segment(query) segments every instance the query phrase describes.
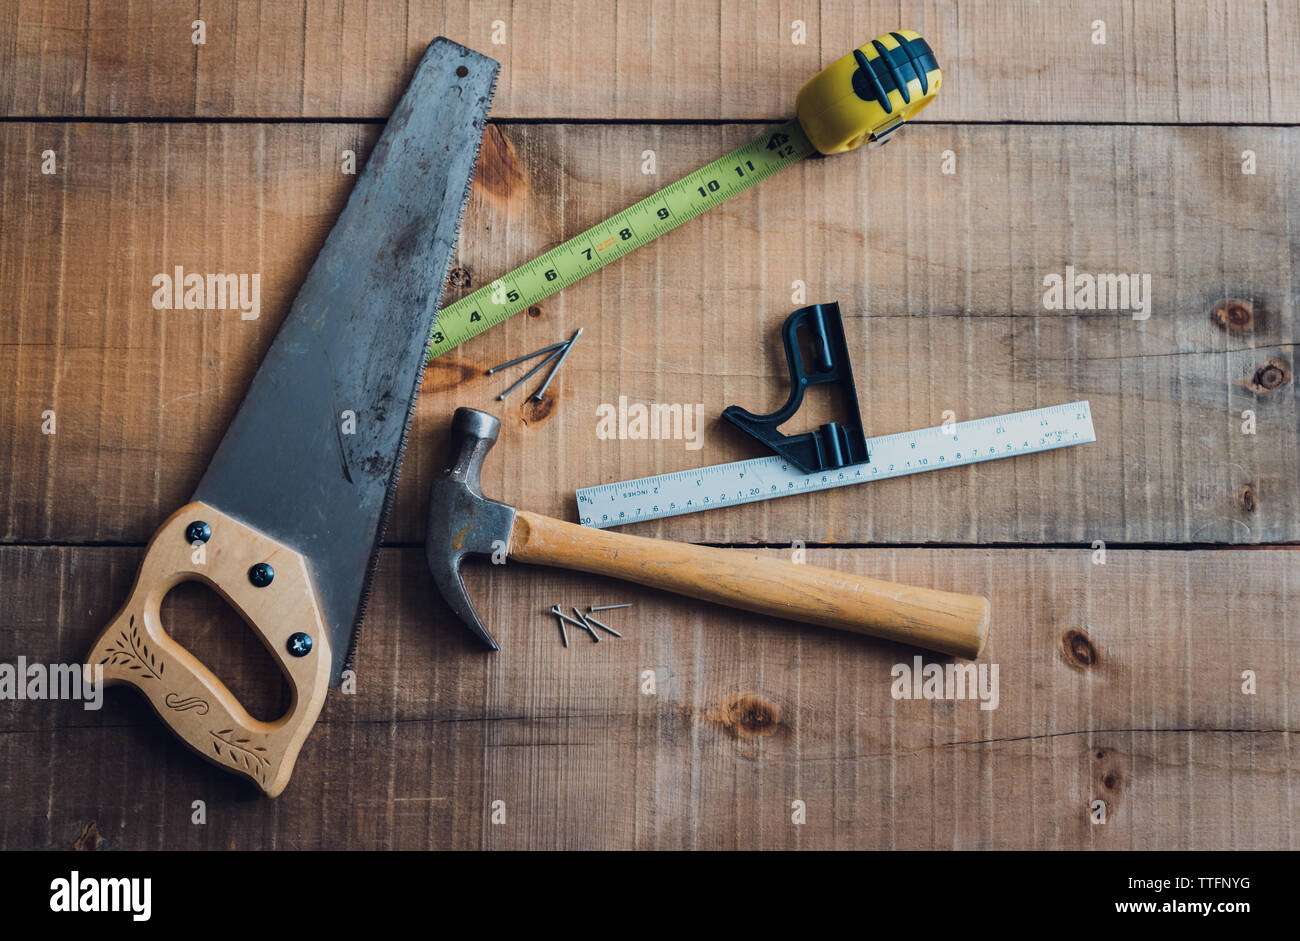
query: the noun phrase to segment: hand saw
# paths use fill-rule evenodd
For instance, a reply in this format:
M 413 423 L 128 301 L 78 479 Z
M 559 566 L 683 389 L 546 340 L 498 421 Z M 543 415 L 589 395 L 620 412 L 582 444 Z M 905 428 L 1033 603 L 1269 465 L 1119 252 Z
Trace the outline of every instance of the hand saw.
M 251 780 L 272 797 L 286 786 L 298 753 L 322 707 L 328 685 L 336 685 L 351 658 L 396 481 L 425 361 L 424 355 L 457 236 L 494 90 L 499 63 L 443 38 L 431 42 L 372 152 L 191 501 L 167 519 L 151 538 L 129 599 L 93 644 L 86 667 L 103 666 L 105 681 L 137 687 L 171 730 L 200 755 Z M 289 681 L 293 702 L 287 714 L 270 723 L 254 719 L 210 670 L 166 633 L 158 612 L 169 589 L 189 579 L 207 584 L 235 608 L 268 648 Z M 343 434 L 340 415 L 355 412 L 355 433 Z

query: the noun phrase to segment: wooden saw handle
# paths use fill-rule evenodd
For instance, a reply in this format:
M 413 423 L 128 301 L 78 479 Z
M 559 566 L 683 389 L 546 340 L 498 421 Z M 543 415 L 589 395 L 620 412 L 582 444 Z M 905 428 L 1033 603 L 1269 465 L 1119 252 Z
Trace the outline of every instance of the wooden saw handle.
M 331 661 L 329 645 L 305 561 L 299 554 L 205 504 L 197 502 L 185 506 L 162 524 L 149 543 L 129 599 L 95 642 L 86 659 L 86 670 L 102 667 L 105 684 L 127 683 L 143 693 L 164 723 L 198 754 L 255 782 L 269 797 L 277 796 L 287 784 L 300 748 L 321 711 L 328 686 Z M 218 677 L 164 630 L 160 618 L 161 601 L 172 587 L 188 579 L 205 583 L 223 597 L 258 635 L 286 675 L 293 699 L 286 715 L 270 723 L 253 718 Z M 211 533 L 199 556 L 186 534 L 194 521 L 207 522 Z M 257 563 L 269 563 L 275 574 L 266 587 L 256 587 L 249 578 L 250 568 Z M 311 637 L 311 652 L 297 657 L 288 652 L 288 641 L 298 631 Z
M 965 658 L 976 659 L 986 643 L 989 623 L 989 602 L 983 597 L 906 586 L 817 567 L 764 558 L 742 550 L 720 549 L 614 533 L 568 523 L 520 510 L 516 516 L 508 555 L 521 561 L 605 575 L 744 610 L 884 638 Z

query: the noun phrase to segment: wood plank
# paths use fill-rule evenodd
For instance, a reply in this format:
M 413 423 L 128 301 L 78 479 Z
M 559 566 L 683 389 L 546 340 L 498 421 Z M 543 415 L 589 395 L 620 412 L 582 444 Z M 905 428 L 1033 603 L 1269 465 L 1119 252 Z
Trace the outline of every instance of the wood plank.
M 71 702 L 0 701 L 0 849 L 70 847 L 92 820 L 109 848 L 996 848 L 1295 849 L 1300 843 L 1294 718 L 1300 709 L 1292 603 L 1300 581 L 1300 555 L 1293 550 L 1109 551 L 1102 566 L 1085 550 L 894 549 L 810 551 L 807 562 L 958 590 L 989 592 L 995 618 L 985 662 L 999 665 L 999 703 L 892 698 L 893 665 L 912 662 L 913 649 L 711 607 L 604 580 L 518 566 L 470 571 L 469 589 L 503 645 L 498 655 L 477 649 L 436 600 L 419 550 L 385 550 L 357 664 L 357 694 L 332 692 L 285 795 L 273 802 L 182 749 L 135 694 L 111 690 L 99 712 Z M 0 548 L 0 585 L 21 587 L 21 603 L 7 605 L 0 663 L 73 661 L 124 598 L 140 552 L 136 548 Z M 634 602 L 611 616 L 626 638 L 563 647 L 545 611 L 551 604 Z M 1089 822 L 1091 802 L 1106 801 L 1107 823 Z M 506 825 L 487 822 L 495 800 L 505 800 Z M 207 825 L 190 823 L 194 800 L 206 801 Z M 794 799 L 807 803 L 807 824 L 790 823 Z M 1257 672 L 1257 694 L 1242 693 L 1242 671 Z M 641 693 L 645 670 L 655 673 L 656 695 Z M 213 664 L 220 674 L 246 666 L 237 658 Z
M 1293 371 L 1300 145 L 1296 129 L 922 126 L 883 150 L 801 164 L 444 357 L 428 370 L 389 539 L 412 544 L 423 538 L 427 486 L 444 459 L 441 445 L 453 407 L 471 404 L 504 416 L 506 428 L 484 471 L 485 492 L 537 512 L 574 519 L 574 487 L 755 456 L 761 451 L 717 418 L 729 403 L 767 412 L 785 399 L 785 367 L 777 330 L 802 279 L 810 302 L 837 298 L 843 306 L 869 435 L 939 424 L 948 409 L 960 420 L 1085 398 L 1091 400 L 1100 441 L 1092 446 L 642 525 L 639 531 L 695 541 L 763 543 L 1274 543 L 1300 540 L 1300 428 Z M 351 185 L 338 166 L 344 148 L 364 153 L 377 128 L 352 125 L 12 124 L 0 128 L 0 229 L 22 235 L 0 242 L 0 282 L 11 287 L 0 306 L 0 371 L 12 388 L 0 402 L 1 497 L 4 542 L 140 542 L 191 493 Z M 752 127 L 544 126 L 492 127 L 466 216 L 457 263 L 472 289 L 749 138 Z M 237 311 L 154 311 L 152 278 L 179 265 L 189 272 L 261 273 L 261 316 L 244 321 Z M 1043 278 L 1072 264 L 1078 271 L 1151 274 L 1151 318 L 1140 322 L 1124 311 L 1044 310 Z M 600 440 L 596 408 L 628 401 L 701 404 L 705 421 L 698 451 L 681 440 Z M 565 337 L 579 325 L 587 331 L 542 404 L 494 397 L 510 381 L 481 375 L 485 367 Z M 1250 321 L 1227 328 L 1213 313 L 1229 297 L 1252 305 Z M 39 174 L 43 149 L 60 152 L 58 176 Z M 829 412 L 815 398 L 796 421 L 812 426 Z M 657 151 L 658 176 L 640 173 L 644 149 Z M 1241 173 L 1242 151 L 1256 152 L 1257 174 Z M 43 411 L 56 412 L 57 434 L 42 435 Z M 1243 411 L 1256 413 L 1257 435 L 1242 434 Z M 956 157 L 956 175 L 940 172 L 943 151 Z
M 712 0 L 691 4 L 628 0 L 613 4 L 560 0 L 524 0 L 512 4 L 379 0 L 363 4 L 208 0 L 198 12 L 159 0 L 122 5 L 105 0 L 6 0 L 0 7 L 0 60 L 0 110 L 14 116 L 386 117 L 426 42 L 443 34 L 502 61 L 495 115 L 509 118 L 778 119 L 791 114 L 795 93 L 818 69 L 850 51 L 846 37 L 860 43 L 893 28 L 914 27 L 930 40 L 945 72 L 946 89 L 924 118 L 929 121 L 998 121 L 1295 123 L 1300 117 L 1300 20 L 1294 5 L 1263 0 L 1161 0 L 1136 4 L 1110 0 L 1086 3 L 979 0 L 914 4 L 908 22 L 900 22 L 898 4 L 879 0 L 791 5 L 775 0 Z M 207 42 L 193 44 L 191 22 L 202 15 Z M 806 42 L 794 44 L 795 20 L 805 23 Z M 1105 44 L 1094 43 L 1096 21 L 1105 23 Z M 504 24 L 504 43 L 492 41 L 496 22 Z

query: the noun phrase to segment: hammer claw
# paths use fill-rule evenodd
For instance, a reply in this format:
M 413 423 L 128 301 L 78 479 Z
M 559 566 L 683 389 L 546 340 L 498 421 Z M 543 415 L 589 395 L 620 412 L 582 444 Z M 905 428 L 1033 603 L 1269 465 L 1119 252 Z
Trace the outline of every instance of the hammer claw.
M 476 410 L 461 408 L 456 411 L 452 424 L 453 452 L 449 466 L 432 485 L 425 549 L 427 562 L 435 583 L 447 604 L 470 632 L 491 650 L 499 650 L 499 646 L 479 617 L 462 579 L 461 564 L 464 557 L 471 554 L 503 556 L 509 543 L 515 516 L 513 508 L 484 497 L 480 491 L 479 478 L 483 458 L 498 438 L 500 423 L 494 416 Z

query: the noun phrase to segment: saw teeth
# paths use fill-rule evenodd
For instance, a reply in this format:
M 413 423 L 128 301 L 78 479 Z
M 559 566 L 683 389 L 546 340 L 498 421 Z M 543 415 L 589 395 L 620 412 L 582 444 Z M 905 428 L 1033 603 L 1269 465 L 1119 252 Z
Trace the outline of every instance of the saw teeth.
M 392 474 L 380 513 L 379 522 L 367 567 L 341 671 L 352 669 L 361 629 L 371 592 L 373 579 L 397 487 L 410 429 L 428 361 L 427 354 L 428 340 L 437 328 L 438 318 L 435 312 L 429 336 L 425 338 L 425 351 L 421 357 L 394 461 Z M 487 131 L 491 119 L 485 114 L 483 127 L 475 142 L 473 165 L 461 197 L 455 229 L 458 241 L 481 150 L 483 137 Z M 437 293 L 430 296 L 440 309 L 455 251 L 453 251 L 441 276 Z M 501 64 L 483 55 L 484 61 L 491 62 L 494 67 L 488 98 L 490 115 L 490 103 L 494 101 Z

